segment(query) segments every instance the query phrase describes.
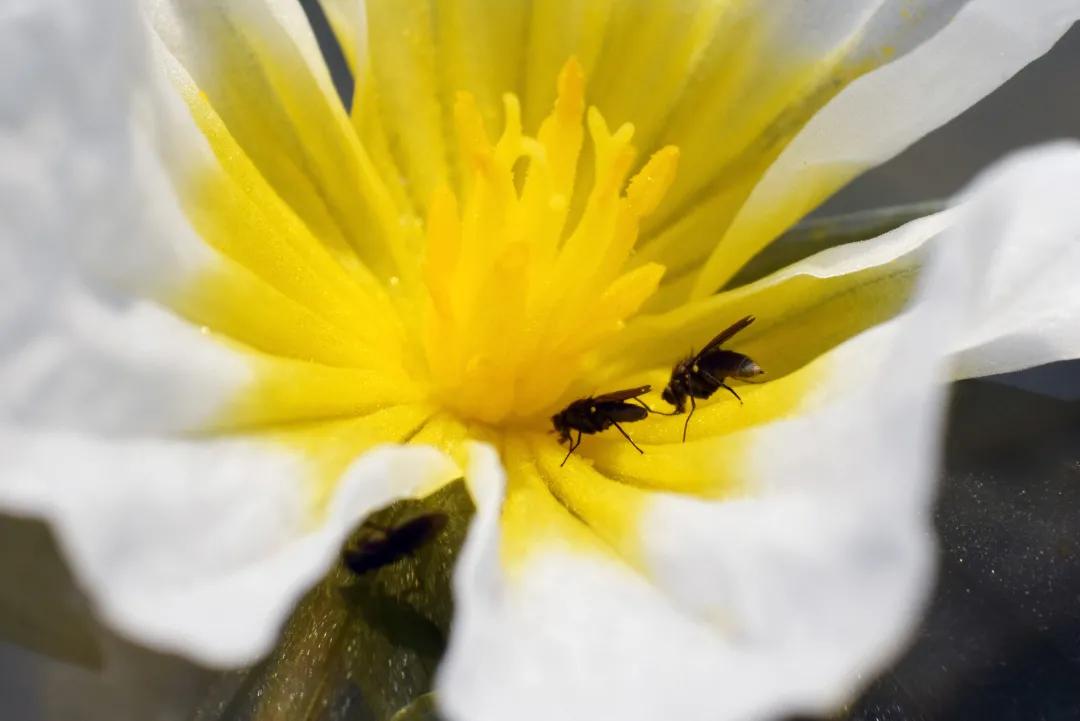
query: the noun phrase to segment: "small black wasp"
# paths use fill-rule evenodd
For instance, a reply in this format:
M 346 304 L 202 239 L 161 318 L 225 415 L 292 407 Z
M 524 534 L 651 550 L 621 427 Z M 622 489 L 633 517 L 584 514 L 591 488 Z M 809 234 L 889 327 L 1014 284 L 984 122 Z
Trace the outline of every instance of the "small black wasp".
M 662 399 L 675 407 L 675 414 L 686 413 L 686 399 L 690 399 L 691 409 L 684 426 L 682 439 L 685 443 L 689 421 L 696 409 L 695 399 L 708 399 L 722 386 L 741 402 L 742 400 L 734 389 L 724 383 L 725 378 L 749 379 L 765 373 L 760 366 L 746 355 L 721 348 L 722 344 L 755 321 L 754 316 L 747 316 L 736 322 L 713 338 L 701 351 L 678 362 L 673 369 L 669 382 L 662 393 Z
M 353 545 L 344 549 L 342 555 L 346 566 L 356 574 L 360 575 L 393 563 L 419 548 L 433 539 L 444 529 L 448 521 L 447 514 L 440 512 L 432 512 L 417 516 L 392 527 L 382 527 L 370 522 L 365 523 L 363 528 L 372 530 L 370 537 L 362 538 Z
M 551 418 L 555 430 L 559 435 L 559 443 L 570 443 L 570 449 L 560 465 L 563 466 L 573 452 L 581 443 L 582 434 L 596 434 L 614 425 L 639 453 L 644 453 L 618 423 L 644 420 L 652 410 L 638 397 L 650 391 L 652 386 L 646 385 L 639 387 L 616 391 L 596 396 L 591 396 L 574 401 Z M 571 443 L 571 431 L 576 431 L 578 437 Z M 636 403 L 628 403 L 630 399 Z

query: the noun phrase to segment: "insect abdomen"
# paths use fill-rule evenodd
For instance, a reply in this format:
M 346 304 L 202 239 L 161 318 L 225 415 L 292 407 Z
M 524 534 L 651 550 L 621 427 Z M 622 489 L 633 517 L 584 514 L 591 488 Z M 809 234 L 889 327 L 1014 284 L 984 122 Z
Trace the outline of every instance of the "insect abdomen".
M 747 357 L 743 354 L 718 348 L 700 358 L 697 364 L 699 368 L 718 380 L 722 380 L 727 377 L 737 376 L 739 371 Z

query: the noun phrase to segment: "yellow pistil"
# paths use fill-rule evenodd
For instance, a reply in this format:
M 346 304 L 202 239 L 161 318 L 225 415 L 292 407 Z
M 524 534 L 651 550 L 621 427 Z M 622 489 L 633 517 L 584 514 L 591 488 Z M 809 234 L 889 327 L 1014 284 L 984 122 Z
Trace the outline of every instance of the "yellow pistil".
M 586 353 L 611 337 L 657 288 L 665 268 L 654 262 L 621 272 L 636 242 L 640 220 L 656 208 L 674 179 L 679 150 L 670 146 L 659 150 L 627 185 L 626 179 L 634 163 L 633 125 L 625 124 L 612 133 L 595 107 L 588 110 L 587 124 L 594 151 L 594 181 L 577 224 L 567 233 L 567 222 L 584 132 L 584 74 L 579 64 L 571 58 L 559 75 L 557 102 L 534 139 L 522 133 L 518 98 L 504 95 L 505 128 L 496 144 L 487 137 L 474 97 L 463 93 L 456 98 L 455 117 L 465 180 L 461 199 L 445 186 L 435 191 L 429 210 L 424 276 L 429 303 L 423 338 L 434 394 L 441 404 L 467 419 L 490 423 L 510 423 L 543 416 L 561 405 Z M 526 169 L 520 186 L 516 183 L 515 166 Z

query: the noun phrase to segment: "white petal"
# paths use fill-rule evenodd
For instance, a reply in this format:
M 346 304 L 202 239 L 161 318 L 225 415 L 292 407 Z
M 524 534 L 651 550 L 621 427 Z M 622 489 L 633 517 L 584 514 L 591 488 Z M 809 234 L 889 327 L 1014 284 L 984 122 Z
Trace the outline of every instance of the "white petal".
M 0 38 L 4 72 L 0 77 L 0 100 L 3 104 L 0 131 L 0 320 L 3 324 L 2 344 L 6 347 L 18 342 L 22 326 L 33 326 L 40 316 L 41 296 L 63 288 L 71 273 L 71 238 L 94 240 L 113 235 L 123 228 L 129 198 L 126 168 L 127 72 L 114 72 L 126 66 L 132 55 L 123 41 L 96 49 L 82 93 L 76 84 L 78 64 L 91 38 L 115 20 L 123 27 L 120 2 L 107 2 L 94 11 L 79 2 L 9 3 L 0 19 Z M 61 14 L 67 22 L 66 28 L 59 23 Z
M 540 519 L 534 543 L 507 566 L 507 527 L 496 524 L 503 473 L 490 450 L 476 452 L 470 472 L 479 510 L 457 570 L 457 616 L 437 687 L 447 714 L 458 721 L 508 719 L 751 719 L 791 713 L 828 714 L 865 684 L 906 639 L 928 590 L 933 560 L 930 515 L 946 379 L 957 338 L 1013 332 L 1012 322 L 994 323 L 1000 305 L 1015 303 L 1039 316 L 1051 297 L 1064 301 L 1075 324 L 1080 315 L 1069 292 L 1043 260 L 1056 257 L 1074 269 L 1077 234 L 1060 221 L 1074 215 L 1060 198 L 1076 185 L 1080 154 L 1073 146 L 1040 150 L 1006 164 L 970 192 L 969 205 L 948 215 L 958 223 L 936 241 L 913 307 L 902 315 L 840 345 L 808 367 L 820 379 L 801 412 L 788 419 L 724 435 L 722 460 L 745 468 L 746 493 L 720 501 L 649 491 L 596 475 L 590 480 L 612 487 L 598 498 L 633 498 L 644 509 L 630 521 L 597 505 L 581 504 L 559 537 Z M 1057 219 L 1040 223 L 1010 206 L 1014 199 L 1032 212 L 1055 212 Z M 586 523 L 598 534 L 592 546 L 580 541 Z M 570 491 L 552 486 L 556 496 Z
M 460 475 L 453 463 L 432 448 L 390 447 L 365 454 L 343 476 L 328 507 L 316 516 L 312 513 L 307 471 L 298 455 L 253 440 L 105 442 L 72 434 L 32 434 L 0 430 L 4 466 L 0 473 L 0 502 L 11 508 L 50 519 L 78 577 L 98 609 L 116 628 L 160 649 L 182 653 L 212 666 L 251 664 L 274 644 L 279 626 L 299 596 L 321 577 L 340 549 L 342 541 L 363 515 L 400 497 L 433 488 Z
M 246 362 L 150 301 L 135 299 L 128 292 L 163 296 L 207 266 L 212 256 L 190 232 L 142 134 L 132 143 L 132 91 L 141 54 L 136 39 L 134 13 L 127 3 L 110 1 L 90 8 L 85 3 L 57 1 L 27 4 L 11 9 L 0 23 L 0 39 L 11 71 L 0 78 L 0 96 L 4 103 L 4 124 L 0 132 L 0 219 L 0 421 L 114 432 L 127 431 L 143 433 L 199 427 L 215 416 L 251 375 Z
M 49 317 L 39 319 L 17 346 L 0 355 L 0 419 L 29 426 L 95 429 L 99 433 L 141 433 L 199 428 L 211 422 L 237 390 L 250 380 L 251 372 L 241 359 L 202 335 L 196 329 L 149 303 L 135 303 L 122 308 L 109 307 L 87 294 L 74 291 L 42 300 Z
M 1080 357 L 1080 205 L 1077 201 L 1077 190 L 1080 186 L 1080 143 L 1067 142 L 1016 155 L 985 173 L 963 194 L 956 227 L 949 242 L 979 248 L 978 262 L 985 268 L 985 286 L 972 312 L 976 319 L 956 347 L 956 378 L 1007 372 L 1056 361 Z
M 1011 0 L 969 0 L 940 31 L 904 55 L 856 80 L 818 112 L 782 152 L 742 207 L 696 287 L 702 294 L 713 290 L 735 271 L 730 266 L 744 262 L 761 247 L 752 238 L 772 239 L 849 180 L 892 157 L 983 98 L 1034 59 L 1045 53 L 1080 16 L 1080 6 L 1073 0 L 1038 0 L 1021 4 Z M 891 34 L 880 32 L 890 25 L 902 24 L 925 13 L 956 9 L 956 2 L 903 3 L 887 2 L 862 42 L 871 50 L 886 51 Z M 733 247 L 738 249 L 738 258 L 732 259 Z

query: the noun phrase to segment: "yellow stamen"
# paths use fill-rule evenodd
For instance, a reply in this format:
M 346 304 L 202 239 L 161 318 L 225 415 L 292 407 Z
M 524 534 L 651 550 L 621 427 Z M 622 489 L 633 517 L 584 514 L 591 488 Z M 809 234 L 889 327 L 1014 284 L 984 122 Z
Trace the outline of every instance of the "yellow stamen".
M 657 288 L 664 269 L 655 263 L 622 273 L 637 238 L 640 220 L 656 209 L 674 178 L 679 152 L 671 146 L 657 152 L 627 186 L 626 178 L 634 162 L 633 127 L 626 123 L 612 134 L 597 109 L 589 108 L 587 125 L 595 152 L 594 182 L 577 225 L 567 235 L 565 228 L 583 139 L 584 77 L 580 65 L 571 58 L 559 75 L 557 101 L 534 138 L 523 135 L 517 97 L 504 96 L 505 128 L 497 144 L 489 140 L 475 99 L 467 93 L 457 96 L 455 119 L 465 176 L 462 199 L 445 187 L 435 191 L 428 214 L 425 278 L 429 302 L 424 341 L 435 397 L 463 418 L 489 423 L 514 422 L 543 416 L 560 407 L 586 353 L 611 337 Z M 528 168 L 523 183 L 516 183 L 515 165 Z

